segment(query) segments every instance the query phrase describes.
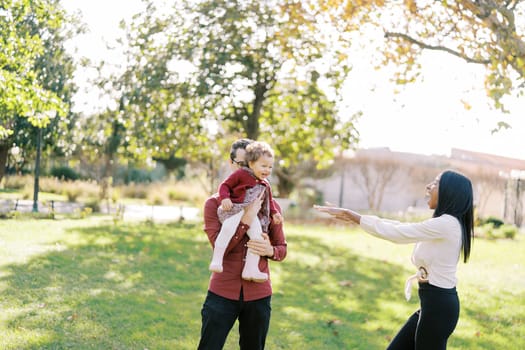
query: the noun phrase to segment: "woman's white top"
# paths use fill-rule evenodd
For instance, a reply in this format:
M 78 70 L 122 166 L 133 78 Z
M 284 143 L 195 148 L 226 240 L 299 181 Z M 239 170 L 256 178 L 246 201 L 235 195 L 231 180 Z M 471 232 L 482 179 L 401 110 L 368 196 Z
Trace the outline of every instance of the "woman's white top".
M 418 268 L 418 273 L 407 280 L 405 292 L 408 301 L 410 297 L 410 283 L 418 278 L 425 277 L 431 285 L 443 288 L 452 288 L 456 286 L 457 280 L 456 273 L 462 245 L 462 233 L 459 221 L 451 215 L 445 214 L 438 217 L 415 223 L 404 223 L 397 221 L 382 219 L 376 216 L 366 215 L 361 216 L 360 226 L 371 235 L 397 243 L 416 243 L 412 255 L 412 263 Z M 421 276 L 422 267 L 428 276 Z

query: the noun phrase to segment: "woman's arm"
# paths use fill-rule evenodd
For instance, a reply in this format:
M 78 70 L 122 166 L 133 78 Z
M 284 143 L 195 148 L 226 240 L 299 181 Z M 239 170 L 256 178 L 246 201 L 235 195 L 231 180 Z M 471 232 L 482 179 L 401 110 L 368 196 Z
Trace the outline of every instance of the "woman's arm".
M 361 219 L 361 215 L 358 213 L 349 209 L 334 207 L 313 205 L 314 209 L 328 214 L 332 216 L 337 219 L 347 222 L 352 222 L 360 225 Z

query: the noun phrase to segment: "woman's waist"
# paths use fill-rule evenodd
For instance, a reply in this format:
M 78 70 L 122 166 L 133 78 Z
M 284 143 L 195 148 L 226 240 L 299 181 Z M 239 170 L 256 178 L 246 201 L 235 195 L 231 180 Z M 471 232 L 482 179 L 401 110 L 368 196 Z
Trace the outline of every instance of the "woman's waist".
M 420 293 L 421 292 L 423 292 L 432 291 L 444 293 L 455 294 L 457 293 L 456 288 L 455 286 L 448 288 L 437 286 L 427 281 L 428 282 L 419 282 L 418 284 Z
M 456 274 L 456 270 L 452 269 L 448 271 L 436 269 L 426 266 L 419 266 L 415 276 L 419 283 L 429 283 L 436 286 L 443 288 L 450 288 L 455 287 L 457 281 Z

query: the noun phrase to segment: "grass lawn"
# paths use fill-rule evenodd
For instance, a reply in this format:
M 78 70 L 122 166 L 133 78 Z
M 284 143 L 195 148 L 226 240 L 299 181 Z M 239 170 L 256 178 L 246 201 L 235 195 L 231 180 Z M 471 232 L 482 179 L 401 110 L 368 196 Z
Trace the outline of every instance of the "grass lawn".
M 200 223 L 170 224 L 127 223 L 114 224 L 109 218 L 93 217 L 86 220 L 0 220 L 0 349 L 164 349 L 177 350 L 196 349 L 200 328 L 200 310 L 206 291 L 209 275 L 207 268 L 212 253 Z M 410 262 L 411 245 L 397 245 L 368 236 L 357 229 L 319 226 L 300 226 L 287 223 L 286 232 L 290 251 L 285 261 L 271 264 L 274 292 L 272 318 L 266 349 L 330 350 L 355 349 L 370 350 L 383 349 L 404 321 L 418 306 L 416 290 L 410 303 L 403 300 L 404 279 L 413 273 Z M 462 306 L 459 324 L 449 343 L 449 349 L 480 350 L 525 349 L 525 236 L 521 234 L 514 240 L 475 240 L 470 263 L 460 264 L 458 289 Z M 224 349 L 236 349 L 237 332 L 234 328 Z

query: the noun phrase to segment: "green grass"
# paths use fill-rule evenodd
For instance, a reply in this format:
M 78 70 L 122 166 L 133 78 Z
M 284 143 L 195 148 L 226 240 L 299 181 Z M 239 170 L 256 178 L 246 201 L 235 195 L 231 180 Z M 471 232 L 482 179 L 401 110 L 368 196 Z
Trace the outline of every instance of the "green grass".
M 195 349 L 199 338 L 201 305 L 205 296 L 209 275 L 207 269 L 211 251 L 200 223 L 170 224 L 125 223 L 114 225 L 109 219 L 94 217 L 87 220 L 0 220 L 0 341 L 3 349 Z M 383 349 L 409 314 L 417 308 L 417 292 L 409 303 L 403 297 L 404 279 L 413 273 L 410 262 L 411 245 L 397 245 L 371 237 L 354 229 L 318 226 L 300 226 L 286 223 L 289 254 L 285 261 L 271 264 L 274 291 L 272 317 L 267 349 L 361 349 L 366 350 Z M 521 235 L 515 240 L 476 241 L 470 263 L 460 264 L 458 289 L 462 305 L 460 321 L 449 343 L 449 349 L 482 350 L 525 348 L 525 237 Z M 231 333 L 225 349 L 236 349 L 238 339 L 236 327 Z

